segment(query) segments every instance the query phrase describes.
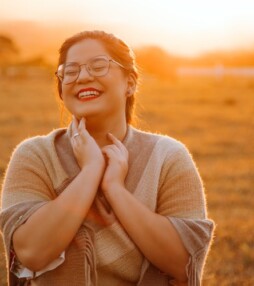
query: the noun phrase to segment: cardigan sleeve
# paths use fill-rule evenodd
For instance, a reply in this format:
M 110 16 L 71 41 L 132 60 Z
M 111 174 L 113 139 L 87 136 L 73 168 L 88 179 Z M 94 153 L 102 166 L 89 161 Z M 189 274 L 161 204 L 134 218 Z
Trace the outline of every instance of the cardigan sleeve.
M 30 140 L 27 140 L 19 145 L 13 153 L 5 175 L 2 191 L 1 198 L 0 227 L 2 233 L 9 267 L 15 268 L 13 264 L 17 262 L 12 247 L 12 237 L 15 230 L 21 225 L 37 210 L 47 202 L 55 198 L 54 190 L 46 167 L 41 157 L 37 152 Z M 9 271 L 9 283 L 13 283 L 14 279 L 13 274 Z
M 161 185 L 158 193 L 157 206 L 157 212 L 162 215 L 168 218 L 177 231 L 184 245 L 190 256 L 188 266 L 187 264 L 186 269 L 188 280 L 188 286 L 201 286 L 202 272 L 206 257 L 211 243 L 214 226 L 213 221 L 207 218 L 206 204 L 203 184 L 196 166 L 190 154 L 183 144 L 179 149 L 173 153 L 170 151 L 164 163 L 161 174 Z
M 29 139 L 20 144 L 14 151 L 11 157 L 5 176 L 3 184 L 1 205 L 2 209 L 5 209 L 21 202 L 38 201 L 48 201 L 56 197 L 49 172 L 50 168 L 46 165 L 47 160 L 43 158 L 44 154 L 36 144 L 40 144 L 39 140 L 35 140 Z

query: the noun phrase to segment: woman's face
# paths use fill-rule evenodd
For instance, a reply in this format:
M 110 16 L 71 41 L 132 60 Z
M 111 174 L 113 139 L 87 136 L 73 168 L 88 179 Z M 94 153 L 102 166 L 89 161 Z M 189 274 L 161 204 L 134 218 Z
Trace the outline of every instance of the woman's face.
M 74 62 L 80 65 L 82 64 L 79 76 L 75 82 L 68 84 L 62 83 L 62 99 L 67 109 L 78 118 L 84 117 L 87 119 L 92 118 L 98 120 L 98 124 L 102 120 L 103 122 L 109 119 L 118 120 L 125 119 L 125 112 L 126 96 L 128 88 L 128 76 L 125 75 L 123 69 L 117 64 L 113 62 L 109 62 L 109 69 L 106 75 L 98 77 L 89 75 L 85 64 L 92 58 L 100 56 L 107 56 L 110 60 L 112 58 L 104 46 L 100 41 L 92 39 L 86 39 L 72 46 L 67 53 L 66 63 Z

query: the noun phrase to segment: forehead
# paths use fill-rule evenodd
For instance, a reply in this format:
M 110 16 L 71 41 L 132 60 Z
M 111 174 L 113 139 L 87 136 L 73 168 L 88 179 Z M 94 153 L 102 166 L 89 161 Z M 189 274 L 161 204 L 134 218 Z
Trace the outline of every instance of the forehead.
M 67 53 L 66 62 L 76 62 L 81 63 L 85 62 L 91 58 L 97 56 L 102 55 L 106 55 L 110 56 L 108 52 L 102 42 L 98 40 L 92 39 L 85 39 L 75 44 L 69 49 Z

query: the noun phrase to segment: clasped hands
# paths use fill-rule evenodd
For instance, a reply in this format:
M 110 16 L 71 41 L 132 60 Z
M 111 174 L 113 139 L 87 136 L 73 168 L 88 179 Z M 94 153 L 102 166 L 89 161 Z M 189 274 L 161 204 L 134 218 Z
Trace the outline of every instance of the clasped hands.
M 108 139 L 113 143 L 100 148 L 94 139 L 89 133 L 86 128 L 86 123 L 84 117 L 79 121 L 73 116 L 72 129 L 72 134 L 74 135 L 71 140 L 71 142 L 74 154 L 77 161 L 81 170 L 84 168 L 93 168 L 96 173 L 100 176 L 101 180 L 100 179 L 101 184 L 100 185 L 101 189 L 106 197 L 111 190 L 118 189 L 115 187 L 124 187 L 124 183 L 128 170 L 128 152 L 125 146 L 113 135 L 109 133 L 107 135 Z

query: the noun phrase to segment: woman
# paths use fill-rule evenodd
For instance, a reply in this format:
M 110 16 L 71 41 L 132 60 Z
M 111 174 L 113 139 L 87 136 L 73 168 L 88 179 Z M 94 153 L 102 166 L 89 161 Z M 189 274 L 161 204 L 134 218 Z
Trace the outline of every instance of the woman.
M 73 36 L 65 41 L 60 49 L 59 66 L 57 72 L 59 94 L 65 106 L 74 117 L 68 129 L 58 129 L 45 136 L 40 136 L 26 140 L 19 145 L 12 156 L 3 185 L 1 223 L 10 270 L 10 282 L 14 286 L 17 280 L 28 285 L 187 285 L 195 286 L 201 283 L 202 270 L 212 234 L 213 222 L 207 219 L 204 194 L 201 180 L 191 157 L 183 144 L 169 137 L 147 133 L 133 128 L 130 124 L 138 76 L 132 52 L 126 44 L 111 34 L 99 31 L 88 31 Z

